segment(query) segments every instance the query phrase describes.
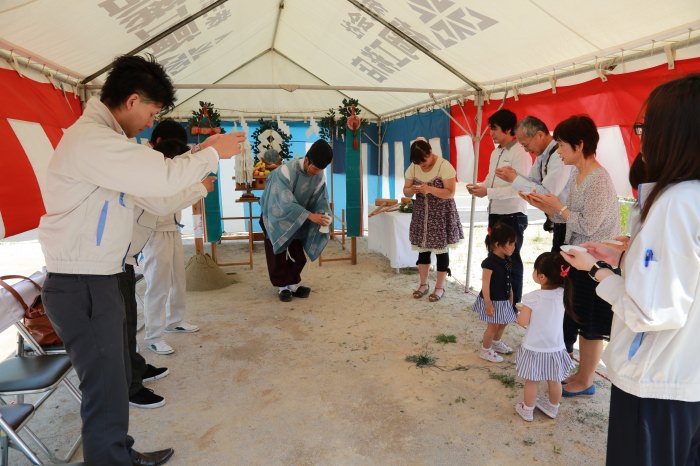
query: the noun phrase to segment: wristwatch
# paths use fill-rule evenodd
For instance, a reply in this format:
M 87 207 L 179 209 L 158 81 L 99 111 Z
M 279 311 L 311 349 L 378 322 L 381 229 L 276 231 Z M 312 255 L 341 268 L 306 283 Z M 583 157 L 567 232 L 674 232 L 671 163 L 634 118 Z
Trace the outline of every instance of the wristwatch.
M 597 282 L 599 282 L 600 281 L 595 278 L 597 272 L 601 269 L 608 269 L 614 272 L 615 274 L 615 269 L 616 268 L 604 261 L 597 261 L 588 273 L 591 278 L 592 279 Z

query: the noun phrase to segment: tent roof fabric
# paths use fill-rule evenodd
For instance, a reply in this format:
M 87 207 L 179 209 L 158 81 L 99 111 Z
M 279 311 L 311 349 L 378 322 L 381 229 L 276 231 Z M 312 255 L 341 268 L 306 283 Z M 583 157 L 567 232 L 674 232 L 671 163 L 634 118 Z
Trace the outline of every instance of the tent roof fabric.
M 176 84 L 299 84 L 434 89 L 473 90 L 464 77 L 486 90 L 543 74 L 556 75 L 557 70 L 588 64 L 645 50 L 662 49 L 669 42 L 679 47 L 697 37 L 700 26 L 700 4 L 695 0 L 677 0 L 662 3 L 650 0 L 592 0 L 572 7 L 572 3 L 553 0 L 458 1 L 454 0 L 288 0 L 218 1 L 222 4 L 142 50 L 154 55 L 165 65 Z M 133 51 L 176 24 L 215 2 L 206 0 L 103 0 L 96 2 L 37 0 L 5 0 L 0 8 L 0 48 L 19 51 L 36 63 L 58 64 L 78 80 L 107 66 L 115 56 Z M 385 115 L 429 100 L 427 93 L 318 90 L 213 90 L 179 89 L 175 115 L 188 116 L 201 99 L 216 103 L 224 115 L 322 115 L 348 95 L 358 98 L 370 117 Z

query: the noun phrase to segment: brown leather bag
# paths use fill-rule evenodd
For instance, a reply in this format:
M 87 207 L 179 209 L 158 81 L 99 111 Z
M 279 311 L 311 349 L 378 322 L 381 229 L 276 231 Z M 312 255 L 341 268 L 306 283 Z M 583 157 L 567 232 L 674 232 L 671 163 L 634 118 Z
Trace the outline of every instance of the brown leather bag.
M 0 277 L 0 285 L 8 291 L 20 303 L 24 310 L 24 316 L 23 321 L 25 326 L 39 345 L 44 346 L 61 345 L 62 341 L 56 333 L 46 313 L 39 293 L 31 305 L 27 305 L 17 291 L 10 285 L 3 280 L 8 279 L 15 279 L 28 280 L 40 291 L 42 287 L 29 278 L 18 275 L 8 275 Z

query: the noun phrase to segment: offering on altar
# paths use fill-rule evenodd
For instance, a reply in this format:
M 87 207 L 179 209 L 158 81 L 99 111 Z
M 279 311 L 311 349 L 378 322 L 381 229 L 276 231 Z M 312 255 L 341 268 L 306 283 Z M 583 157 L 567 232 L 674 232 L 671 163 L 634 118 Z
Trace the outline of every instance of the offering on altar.
M 255 166 L 254 168 L 253 175 L 254 178 L 266 178 L 269 174 L 271 170 L 267 168 L 267 167 L 264 161 L 259 161 Z

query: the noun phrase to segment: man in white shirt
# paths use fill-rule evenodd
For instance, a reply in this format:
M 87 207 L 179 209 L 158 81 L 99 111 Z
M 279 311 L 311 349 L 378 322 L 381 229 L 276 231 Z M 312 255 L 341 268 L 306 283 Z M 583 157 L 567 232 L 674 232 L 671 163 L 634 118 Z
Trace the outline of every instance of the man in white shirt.
M 567 185 L 571 170 L 571 166 L 564 165 L 557 152 L 558 146 L 555 140 L 551 136 L 545 123 L 534 116 L 526 116 L 517 124 L 515 134 L 518 141 L 527 151 L 537 156 L 528 176 L 517 172 L 513 167 L 501 167 L 496 170 L 496 176 L 505 181 L 511 183 L 514 190 L 523 192 L 554 193 L 564 204 L 569 195 Z M 566 223 L 555 223 L 548 221 L 552 227 L 553 234 L 552 252 L 558 252 L 565 239 L 566 229 Z
M 506 109 L 501 109 L 489 117 L 488 122 L 492 138 L 496 146 L 491 155 L 488 175 L 484 181 L 476 185 L 468 184 L 467 188 L 470 194 L 479 197 L 489 197 L 489 228 L 498 222 L 509 224 L 516 232 L 516 247 L 512 257 L 512 281 L 514 297 L 514 303 L 519 302 L 522 295 L 523 273 L 523 267 L 520 251 L 523 241 L 523 235 L 528 223 L 526 212 L 527 204 L 512 187 L 510 183 L 496 177 L 496 170 L 501 167 L 512 167 L 517 173 L 529 173 L 532 166 L 532 157 L 515 138 L 515 128 L 517 121 L 515 113 Z

